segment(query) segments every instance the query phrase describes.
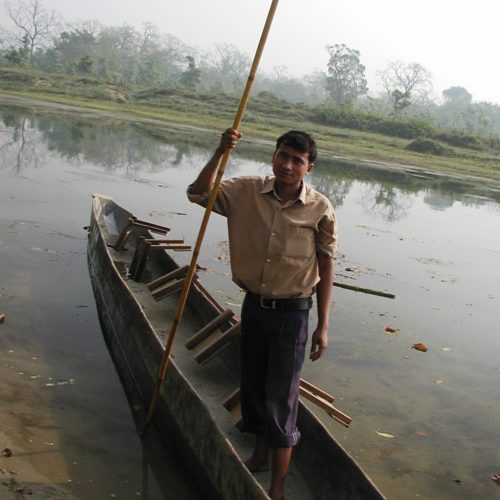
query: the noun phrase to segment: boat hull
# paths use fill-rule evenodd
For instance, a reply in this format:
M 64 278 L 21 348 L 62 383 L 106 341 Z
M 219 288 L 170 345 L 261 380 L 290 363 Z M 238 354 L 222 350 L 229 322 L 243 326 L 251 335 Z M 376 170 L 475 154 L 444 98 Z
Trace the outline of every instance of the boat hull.
M 116 258 L 116 253 L 109 245 L 115 234 L 111 236 L 106 218 L 112 216 L 118 232 L 124 227 L 130 214 L 110 200 L 96 196 L 93 201 L 88 249 L 89 271 L 105 339 L 124 384 L 141 399 L 144 408 L 149 404 L 158 378 L 158 371 L 164 350 L 164 343 L 145 312 L 144 300 L 132 290 L 140 286 L 129 281 Z M 154 422 L 169 446 L 174 448 L 203 493 L 203 498 L 236 499 L 267 499 L 265 481 L 259 482 L 245 467 L 238 451 L 232 441 L 239 431 L 233 426 L 232 431 L 222 424 L 213 407 L 195 385 L 173 356 L 169 362 L 165 379 L 154 414 Z M 311 411 L 301 403 L 299 411 L 298 424 L 303 438 L 294 451 L 293 460 L 297 469 L 301 471 L 310 493 L 302 498 L 327 499 L 380 499 L 384 497 L 359 466 L 337 442 Z M 190 321 L 203 325 L 223 310 L 196 285 L 189 294 L 188 302 Z M 154 254 L 149 271 L 157 277 L 178 267 L 174 260 L 165 252 Z M 234 367 L 239 346 L 237 341 L 224 351 L 218 362 L 223 363 L 224 357 Z M 227 394 L 222 391 L 220 395 L 221 402 Z M 145 229 L 141 235 L 151 236 Z

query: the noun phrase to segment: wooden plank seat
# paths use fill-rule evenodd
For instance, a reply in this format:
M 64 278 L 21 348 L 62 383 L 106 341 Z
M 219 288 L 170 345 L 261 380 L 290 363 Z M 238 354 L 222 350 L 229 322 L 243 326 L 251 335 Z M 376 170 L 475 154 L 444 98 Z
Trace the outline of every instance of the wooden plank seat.
M 163 234 L 167 234 L 171 229 L 157 224 L 151 223 L 137 219 L 135 216 L 130 216 L 128 219 L 128 223 L 124 227 L 116 241 L 112 247 L 118 252 L 124 249 L 125 244 L 128 239 L 134 228 L 134 227 L 138 227 L 146 229 L 154 233 Z
M 352 420 L 349 416 L 337 409 L 332 403 L 335 398 L 302 378 L 300 379 L 299 394 L 303 397 L 315 404 L 322 409 L 332 418 L 348 428 Z M 241 418 L 241 408 L 240 391 L 238 387 L 224 400 L 223 405 L 228 411 L 230 411 L 237 426 Z
M 229 308 L 223 311 L 211 321 L 195 333 L 185 344 L 187 348 L 193 352 L 195 358 L 199 363 L 203 363 L 219 353 L 223 349 L 240 333 L 240 322 L 234 319 L 234 314 Z
M 186 276 L 189 269 L 189 265 L 186 265 L 157 278 L 146 285 L 151 292 L 154 299 L 158 301 L 159 300 L 177 292 L 183 288 Z M 199 277 L 196 273 L 193 278 L 195 280 Z
M 184 245 L 184 240 L 176 239 L 153 239 L 142 237 L 139 238 L 129 270 L 129 274 L 135 281 L 139 280 L 145 267 L 148 255 L 151 250 L 162 250 L 185 251 L 191 250 L 191 245 Z

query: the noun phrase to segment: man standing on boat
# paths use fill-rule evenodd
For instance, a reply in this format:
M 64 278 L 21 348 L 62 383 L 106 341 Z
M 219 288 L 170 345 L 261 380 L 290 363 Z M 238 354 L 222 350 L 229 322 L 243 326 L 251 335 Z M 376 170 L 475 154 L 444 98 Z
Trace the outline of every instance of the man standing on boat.
M 327 198 L 303 182 L 311 171 L 317 156 L 316 144 L 309 134 L 299 131 L 289 131 L 278 139 L 272 161 L 273 176 L 248 176 L 229 179 L 221 183 L 213 211 L 227 217 L 233 281 L 246 291 L 241 316 L 242 354 L 241 389 L 243 430 L 257 434 L 253 455 L 245 462 L 250 471 L 255 472 L 269 468 L 268 452 L 271 448 L 271 484 L 269 494 L 272 499 L 284 499 L 284 486 L 293 448 L 301 438 L 296 425 L 300 374 L 304 359 L 308 333 L 309 310 L 312 305 L 312 294 L 316 294 L 318 323 L 313 333 L 309 358 L 314 361 L 320 358 L 327 348 L 330 304 L 333 281 L 333 259 L 336 248 L 336 221 L 333 207 Z M 205 206 L 214 181 L 220 160 L 227 148 L 234 148 L 241 136 L 237 130 L 228 129 L 222 133 L 218 147 L 195 181 L 188 189 L 188 197 L 193 202 Z

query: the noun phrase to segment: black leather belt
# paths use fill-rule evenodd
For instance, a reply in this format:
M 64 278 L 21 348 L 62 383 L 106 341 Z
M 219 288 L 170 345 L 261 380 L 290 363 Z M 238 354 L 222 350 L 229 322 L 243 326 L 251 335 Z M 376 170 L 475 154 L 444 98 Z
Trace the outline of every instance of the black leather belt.
M 254 294 L 248 291 L 246 295 L 254 301 L 258 302 L 261 308 L 265 309 L 274 310 L 308 310 L 312 307 L 313 301 L 312 297 L 303 298 L 299 298 L 277 299 L 265 297 Z

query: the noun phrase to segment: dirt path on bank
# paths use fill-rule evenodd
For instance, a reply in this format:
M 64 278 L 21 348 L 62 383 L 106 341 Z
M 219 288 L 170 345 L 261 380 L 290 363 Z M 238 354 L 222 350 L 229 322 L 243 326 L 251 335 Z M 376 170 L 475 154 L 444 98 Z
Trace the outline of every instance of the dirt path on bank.
M 94 118 L 105 119 L 111 119 L 135 123 L 141 123 L 154 124 L 189 131 L 210 132 L 210 129 L 160 120 L 156 119 L 122 113 L 71 105 L 55 102 L 28 98 L 11 94 L 0 93 L 0 106 L 5 105 L 43 109 L 48 112 L 59 113 L 68 113 L 72 114 L 77 113 L 81 116 L 90 119 Z

